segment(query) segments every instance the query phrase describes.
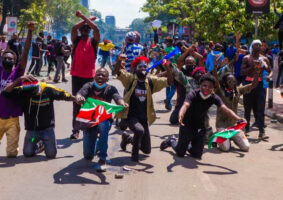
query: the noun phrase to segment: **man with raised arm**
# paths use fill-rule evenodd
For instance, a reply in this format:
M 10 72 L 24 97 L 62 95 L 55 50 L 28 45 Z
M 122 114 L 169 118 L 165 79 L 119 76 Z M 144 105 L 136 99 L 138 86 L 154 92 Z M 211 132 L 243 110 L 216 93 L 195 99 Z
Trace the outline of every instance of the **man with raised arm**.
M 95 63 L 97 55 L 97 50 L 100 39 L 100 33 L 98 28 L 96 24 L 91 21 L 96 19 L 96 17 L 87 18 L 80 11 L 77 11 L 75 15 L 83 20 L 72 27 L 71 38 L 73 46 L 72 61 L 71 67 L 72 83 L 72 94 L 75 95 L 82 87 L 85 83 L 93 81 L 95 74 Z M 78 139 L 79 135 L 79 130 L 75 130 L 74 125 L 75 120 L 76 116 L 79 112 L 80 106 L 75 103 L 73 105 L 73 132 L 70 138 L 73 139 Z M 93 37 L 90 37 L 89 34 L 92 29 L 93 31 Z M 78 31 L 80 32 L 80 36 L 78 36 Z

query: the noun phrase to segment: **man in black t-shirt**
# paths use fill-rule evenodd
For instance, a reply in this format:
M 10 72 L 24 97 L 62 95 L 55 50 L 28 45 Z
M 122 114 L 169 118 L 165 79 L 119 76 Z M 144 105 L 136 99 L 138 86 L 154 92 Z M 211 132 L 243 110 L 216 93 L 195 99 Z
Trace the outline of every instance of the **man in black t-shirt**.
M 8 49 L 10 49 L 16 53 L 17 57 L 17 62 L 20 57 L 22 53 L 22 46 L 19 40 L 18 34 L 17 33 L 13 33 L 12 39 L 8 41 L 7 48 Z
M 215 86 L 215 79 L 211 75 L 207 74 L 201 77 L 200 82 L 200 89 L 193 91 L 187 95 L 184 103 L 179 113 L 179 120 L 180 126 L 178 143 L 174 137 L 171 137 L 161 143 L 160 148 L 162 150 L 166 149 L 167 147 L 172 146 L 178 156 L 183 157 L 186 153 L 189 142 L 191 142 L 192 146 L 190 150 L 189 150 L 192 157 L 201 159 L 203 151 L 204 146 L 205 130 L 205 117 L 209 108 L 213 105 L 218 106 L 227 116 L 236 120 L 243 120 L 238 116 L 231 110 L 225 106 L 219 96 L 213 93 L 213 90 Z
M 86 101 L 84 100 L 89 97 L 111 103 L 112 99 L 114 100 L 116 104 L 121 105 L 128 107 L 125 103 L 123 99 L 119 94 L 115 86 L 106 84 L 109 79 L 109 75 L 108 71 L 104 68 L 99 68 L 96 72 L 93 82 L 86 83 L 78 92 L 76 96 L 77 100 L 77 103 L 82 104 Z M 96 126 L 84 130 L 83 137 L 83 150 L 84 158 L 88 160 L 92 160 L 95 154 L 95 149 L 100 149 L 98 154 L 100 169 L 98 170 L 105 171 L 106 169 L 105 167 L 106 163 L 108 143 L 108 135 L 111 127 L 112 119 L 101 122 Z M 99 141 L 96 148 L 95 148 L 97 135 L 99 131 Z

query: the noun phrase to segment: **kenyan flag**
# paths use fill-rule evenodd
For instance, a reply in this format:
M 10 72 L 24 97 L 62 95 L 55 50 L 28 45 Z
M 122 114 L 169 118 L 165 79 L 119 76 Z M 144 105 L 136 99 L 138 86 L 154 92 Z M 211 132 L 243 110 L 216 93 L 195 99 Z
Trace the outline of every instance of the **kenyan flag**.
M 28 81 L 24 81 L 20 87 L 21 88 L 24 90 L 32 90 L 38 87 L 39 86 L 39 82 L 37 80 L 32 82 Z
M 99 100 L 91 98 L 87 98 L 85 103 L 81 108 L 79 113 L 76 118 L 76 128 L 78 128 L 82 130 L 95 126 L 104 121 L 110 118 L 124 109 L 126 107 L 119 105 L 115 105 Z
M 217 133 L 216 133 L 210 137 L 208 144 L 208 148 L 210 151 L 212 143 L 213 142 L 222 143 L 228 139 L 230 139 L 235 135 L 248 124 L 246 122 L 242 122 L 232 127 L 229 127 L 221 132 Z

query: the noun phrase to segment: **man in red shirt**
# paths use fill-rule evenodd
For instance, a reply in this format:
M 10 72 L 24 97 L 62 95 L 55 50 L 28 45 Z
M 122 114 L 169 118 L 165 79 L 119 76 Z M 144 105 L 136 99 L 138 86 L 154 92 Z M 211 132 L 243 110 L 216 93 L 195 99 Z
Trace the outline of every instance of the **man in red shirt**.
M 75 95 L 82 87 L 85 83 L 93 81 L 95 74 L 95 63 L 97 55 L 97 49 L 100 39 L 100 33 L 97 25 L 92 22 L 96 17 L 87 18 L 80 11 L 76 11 L 76 16 L 84 20 L 73 26 L 71 34 L 71 38 L 73 46 L 72 61 L 71 67 L 72 83 L 72 94 Z M 80 106 L 75 103 L 73 105 L 73 132 L 70 138 L 73 139 L 78 139 L 79 135 L 79 130 L 74 129 L 74 123 L 76 116 L 79 112 Z M 93 31 L 93 36 L 92 38 L 88 35 L 92 29 Z M 78 36 L 78 29 L 80 33 L 80 36 Z

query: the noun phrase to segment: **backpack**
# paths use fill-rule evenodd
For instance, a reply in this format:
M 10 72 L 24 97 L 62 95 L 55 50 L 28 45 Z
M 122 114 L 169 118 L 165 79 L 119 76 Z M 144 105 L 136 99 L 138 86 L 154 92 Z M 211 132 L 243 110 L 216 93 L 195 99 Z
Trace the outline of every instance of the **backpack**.
M 77 46 L 81 39 L 81 36 L 79 36 L 74 40 L 73 44 L 72 55 L 71 53 L 72 59 L 75 53 L 75 49 L 76 51 Z M 97 53 L 98 43 L 93 39 L 95 38 L 91 38 L 91 43 L 93 47 L 95 55 L 97 55 Z
M 150 87 L 151 93 L 153 90 L 153 83 L 151 78 L 147 77 L 148 82 Z M 128 92 L 132 87 L 134 80 L 132 82 L 126 91 Z

